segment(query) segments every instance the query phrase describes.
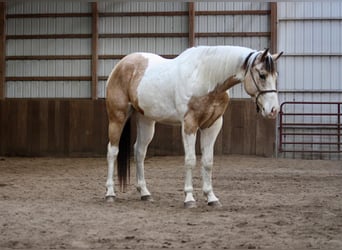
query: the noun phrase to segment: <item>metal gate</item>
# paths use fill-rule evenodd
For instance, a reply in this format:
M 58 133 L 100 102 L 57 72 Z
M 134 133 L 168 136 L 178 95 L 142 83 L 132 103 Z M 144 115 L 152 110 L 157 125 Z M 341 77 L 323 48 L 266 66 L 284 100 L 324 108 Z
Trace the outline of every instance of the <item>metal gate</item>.
M 280 108 L 278 142 L 278 155 L 285 157 L 311 159 L 341 159 L 342 157 L 341 137 L 342 129 L 341 121 L 342 110 L 341 112 L 342 102 L 283 102 Z

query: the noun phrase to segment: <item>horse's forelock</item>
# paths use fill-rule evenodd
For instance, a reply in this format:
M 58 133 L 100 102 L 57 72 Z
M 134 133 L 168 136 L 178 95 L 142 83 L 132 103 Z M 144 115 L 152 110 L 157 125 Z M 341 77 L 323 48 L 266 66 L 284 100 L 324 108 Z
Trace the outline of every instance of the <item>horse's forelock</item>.
M 275 72 L 275 64 L 273 59 L 271 55 L 267 55 L 265 59 L 265 67 L 268 72 L 272 74 L 276 73 Z
M 259 52 L 253 51 L 246 57 L 244 62 L 243 67 L 246 71 L 246 72 L 252 68 L 255 64 L 255 62 L 259 56 L 261 56 L 263 52 Z M 266 71 L 267 71 L 271 74 L 274 74 L 276 71 L 275 63 L 270 53 L 264 58 L 264 63 Z

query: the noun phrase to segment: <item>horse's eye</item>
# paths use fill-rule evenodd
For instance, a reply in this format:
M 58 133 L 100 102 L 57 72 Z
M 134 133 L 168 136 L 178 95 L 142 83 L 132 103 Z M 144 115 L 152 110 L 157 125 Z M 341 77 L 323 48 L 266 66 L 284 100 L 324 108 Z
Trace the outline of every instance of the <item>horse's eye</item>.
M 261 80 L 266 80 L 266 75 L 261 73 L 259 73 L 259 76 Z

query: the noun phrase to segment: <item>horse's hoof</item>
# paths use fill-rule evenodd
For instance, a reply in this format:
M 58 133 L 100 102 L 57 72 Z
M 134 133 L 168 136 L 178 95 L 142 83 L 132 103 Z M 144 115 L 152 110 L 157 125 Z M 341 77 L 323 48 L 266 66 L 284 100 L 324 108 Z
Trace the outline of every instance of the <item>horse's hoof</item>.
M 188 209 L 191 208 L 196 208 L 197 207 L 196 202 L 197 201 L 187 201 L 189 202 L 184 202 L 184 208 Z
M 145 196 L 141 196 L 141 200 L 144 201 L 146 201 L 153 202 L 154 200 L 151 195 L 143 195 Z
M 221 208 L 222 206 L 221 202 L 217 200 L 217 201 L 208 202 L 208 206 L 215 208 Z
M 111 203 L 115 201 L 115 196 L 107 196 L 105 197 L 106 201 L 106 202 Z

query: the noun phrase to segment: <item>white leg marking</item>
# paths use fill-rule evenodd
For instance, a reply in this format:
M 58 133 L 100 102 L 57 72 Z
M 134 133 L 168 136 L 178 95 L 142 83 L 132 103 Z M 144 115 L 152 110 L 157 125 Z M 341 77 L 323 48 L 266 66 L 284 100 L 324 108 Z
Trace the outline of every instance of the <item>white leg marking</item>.
M 118 150 L 119 151 L 117 146 L 112 146 L 111 143 L 108 144 L 107 153 L 108 172 L 106 186 L 107 188 L 106 197 L 115 197 L 114 186 L 114 182 L 113 178 L 114 172 L 114 164 L 118 154 Z
M 152 139 L 154 134 L 155 128 L 155 122 L 139 114 L 137 116 L 137 140 L 134 146 L 134 151 L 136 163 L 136 181 L 137 181 L 136 185 L 137 189 L 140 193 L 141 197 L 147 197 L 151 196 L 151 195 L 147 188 L 145 179 L 144 174 L 144 162 L 148 146 Z
M 201 159 L 202 169 L 203 189 L 204 193 L 207 197 L 208 204 L 215 202 L 218 202 L 218 198 L 214 194 L 212 186 L 212 172 L 214 152 L 214 145 L 217 137 L 222 126 L 222 116 L 209 128 L 205 129 L 201 131 L 201 141 L 202 161 Z
M 185 184 L 184 189 L 185 195 L 185 199 L 184 204 L 190 203 L 194 203 L 195 201 L 193 195 L 192 174 L 192 170 L 195 168 L 196 164 L 195 144 L 196 142 L 196 133 L 192 134 L 189 135 L 185 134 L 184 129 L 182 129 L 182 133 L 184 149 L 185 153 Z

